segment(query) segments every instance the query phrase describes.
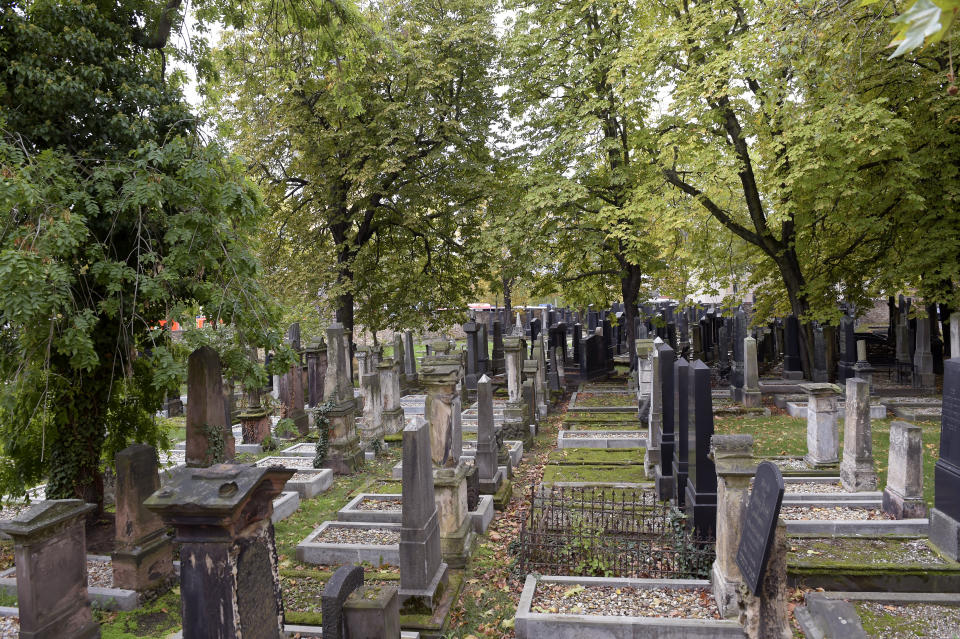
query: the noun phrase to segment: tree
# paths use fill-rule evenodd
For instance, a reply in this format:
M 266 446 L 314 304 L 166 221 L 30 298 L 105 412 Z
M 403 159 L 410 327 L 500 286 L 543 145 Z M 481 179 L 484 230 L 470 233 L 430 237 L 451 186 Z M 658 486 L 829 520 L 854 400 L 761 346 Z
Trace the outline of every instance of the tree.
M 185 373 L 160 322 L 166 319 L 189 321 L 200 311 L 215 323 L 235 323 L 238 342 L 273 347 L 280 337 L 272 330 L 275 309 L 259 295 L 255 280 L 258 267 L 244 240 L 264 210 L 256 191 L 243 175 L 243 166 L 215 143 L 205 143 L 182 97 L 177 76 L 165 76 L 163 47 L 174 17 L 164 12 L 150 36 L 135 24 L 153 24 L 155 5 L 145 2 L 31 0 L 5 4 L 0 21 L 0 47 L 7 63 L 0 88 L 0 207 L 10 213 L 0 233 L 0 324 L 2 333 L 0 419 L 7 461 L 0 469 L 0 490 L 16 496 L 46 476 L 48 498 L 78 498 L 102 504 L 101 460 L 134 440 L 155 443 L 165 439 L 152 418 L 167 391 L 177 391 Z
M 412 317 L 438 323 L 440 309 L 462 309 L 479 256 L 472 245 L 488 160 L 486 137 L 496 108 L 489 65 L 493 55 L 492 3 L 487 0 L 461 0 L 443 5 L 421 1 L 406 3 L 390 0 L 366 5 L 362 13 L 365 29 L 336 20 L 318 22 L 289 4 L 277 9 L 284 18 L 275 22 L 269 1 L 253 3 L 227 33 L 217 59 L 219 74 L 210 88 L 224 131 L 248 159 L 274 213 L 267 230 L 266 250 L 279 258 L 276 267 L 289 268 L 283 259 L 292 252 L 277 248 L 285 242 L 295 246 L 296 259 L 313 262 L 313 280 L 300 294 L 312 299 L 320 289 L 335 300 L 336 316 L 351 331 L 356 311 L 369 329 L 410 325 Z

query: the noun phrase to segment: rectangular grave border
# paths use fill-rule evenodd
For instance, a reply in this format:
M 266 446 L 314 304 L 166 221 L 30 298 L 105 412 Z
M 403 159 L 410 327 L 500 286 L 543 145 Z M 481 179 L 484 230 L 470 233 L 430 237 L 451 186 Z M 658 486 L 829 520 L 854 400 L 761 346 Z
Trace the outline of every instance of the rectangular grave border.
M 93 607 L 111 611 L 129 611 L 134 610 L 140 606 L 138 593 L 134 590 L 115 588 L 87 586 L 88 599 Z M 8 576 L 16 572 L 16 567 L 14 566 L 0 572 L 0 588 L 9 596 L 17 596 L 17 582 L 15 577 Z M 86 560 L 95 562 L 111 564 L 113 560 L 108 556 L 88 554 Z
M 399 532 L 401 525 L 397 523 L 379 523 L 332 521 L 325 521 L 296 546 L 296 557 L 298 561 L 318 565 L 332 565 L 367 562 L 376 567 L 387 565 L 399 566 L 399 543 L 390 545 L 374 544 L 348 544 L 313 541 L 329 527 L 368 529 L 395 529 Z
M 273 512 L 271 516 L 271 522 L 274 524 L 285 519 L 293 514 L 299 508 L 300 500 L 299 494 L 295 491 L 285 491 L 273 500 Z
M 792 520 L 784 519 L 788 534 L 793 535 L 847 536 L 862 535 L 920 535 L 924 536 L 928 535 L 929 521 L 926 517 L 915 519 L 889 520 Z
M 646 431 L 639 430 L 625 431 L 616 430 L 612 431 L 608 430 L 575 431 L 559 430 L 557 444 L 558 449 L 573 448 L 596 448 L 605 449 L 628 448 L 646 448 Z M 597 437 L 584 437 L 568 436 L 567 432 L 581 434 L 587 432 Z M 606 434 L 615 435 L 617 437 L 601 437 Z
M 515 618 L 515 626 L 518 639 L 552 639 L 572 637 L 602 637 L 612 639 L 669 639 L 682 637 L 686 639 L 707 639 L 732 637 L 743 638 L 745 633 L 736 621 L 645 617 L 539 613 L 531 610 L 536 587 L 539 582 L 568 584 L 572 586 L 598 586 L 648 588 L 710 588 L 709 580 L 637 579 L 590 577 L 572 577 L 527 575 Z
M 402 518 L 402 509 L 376 510 L 365 510 L 357 507 L 363 500 L 379 500 L 390 501 L 398 498 L 402 499 L 402 493 L 359 493 L 337 512 L 337 522 L 399 524 Z M 493 495 L 480 495 L 476 510 L 468 511 L 471 520 L 471 524 L 475 532 L 482 534 L 486 531 L 495 514 L 493 499 Z

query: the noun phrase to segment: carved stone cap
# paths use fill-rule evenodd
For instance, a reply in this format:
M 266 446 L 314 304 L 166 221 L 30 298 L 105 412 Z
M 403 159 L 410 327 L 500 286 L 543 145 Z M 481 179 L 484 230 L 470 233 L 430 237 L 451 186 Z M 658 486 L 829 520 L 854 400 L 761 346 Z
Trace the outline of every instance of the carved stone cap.
M 754 475 L 756 470 L 756 465 L 753 461 L 753 436 L 748 434 L 739 435 L 712 435 L 711 440 L 710 458 L 715 462 L 717 475 Z
M 30 538 L 45 536 L 49 532 L 59 529 L 64 525 L 77 518 L 84 516 L 95 508 L 95 504 L 88 504 L 76 498 L 66 500 L 46 500 L 32 506 L 18 515 L 13 519 L 0 525 L 0 530 L 16 539 L 20 538 L 29 541 Z
M 217 464 L 206 468 L 184 468 L 175 474 L 170 483 L 145 500 L 144 505 L 151 510 L 163 514 L 182 512 L 200 512 L 226 514 L 234 512 L 264 483 L 274 483 L 269 492 L 279 494 L 284 484 L 296 471 L 278 466 L 265 467 L 243 464 Z
M 838 385 L 829 383 L 803 383 L 798 386 L 805 392 L 812 395 L 819 395 L 840 394 L 844 391 Z

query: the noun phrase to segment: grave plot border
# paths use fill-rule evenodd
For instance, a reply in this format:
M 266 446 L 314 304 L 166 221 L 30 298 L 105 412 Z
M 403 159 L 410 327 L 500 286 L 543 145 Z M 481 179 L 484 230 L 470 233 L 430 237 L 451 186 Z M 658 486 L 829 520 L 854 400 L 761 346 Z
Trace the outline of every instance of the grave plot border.
M 893 605 L 928 604 L 954 606 L 960 606 L 960 594 L 943 592 L 913 592 L 905 593 L 874 591 L 835 591 L 831 592 L 809 592 L 804 599 L 804 605 L 795 607 L 794 615 L 801 630 L 807 637 L 819 636 L 823 632 L 816 623 L 807 608 L 811 600 L 862 602 L 875 602 Z
M 558 432 L 557 447 L 561 449 L 570 448 L 595 448 L 606 449 L 629 448 L 646 448 L 646 431 L 640 430 L 610 430 L 570 431 L 563 429 Z M 590 437 L 568 436 L 568 432 L 582 434 L 586 432 L 596 437 Z M 611 435 L 606 438 L 602 435 Z
M 402 514 L 401 509 L 381 510 L 366 510 L 357 508 L 358 504 L 365 500 L 392 500 L 403 496 L 399 493 L 359 493 L 337 512 L 337 522 L 401 524 Z M 476 510 L 468 511 L 473 529 L 478 534 L 482 534 L 486 531 L 494 516 L 494 508 L 493 495 L 480 495 Z
M 293 491 L 297 492 L 301 499 L 310 499 L 326 491 L 332 486 L 334 479 L 334 474 L 331 469 L 323 468 L 319 469 L 310 467 L 288 467 L 299 473 L 313 476 L 309 479 L 305 480 L 291 479 L 286 482 L 285 487 L 286 491 Z M 260 460 L 255 464 L 260 468 L 268 465 L 261 463 L 264 460 Z M 277 459 L 277 457 L 263 458 L 266 459 Z
M 273 512 L 271 516 L 271 522 L 275 524 L 285 519 L 293 514 L 299 508 L 300 500 L 299 492 L 294 491 L 284 491 L 278 497 L 273 500 Z
M 386 565 L 399 566 L 399 544 L 348 544 L 313 541 L 329 527 L 368 529 L 395 529 L 399 532 L 400 524 L 389 523 L 325 521 L 296 546 L 296 557 L 298 561 L 318 565 L 332 565 L 367 562 L 376 567 Z
M 109 587 L 87 586 L 87 597 L 92 607 L 110 611 L 131 611 L 137 609 L 140 605 L 139 594 L 134 590 Z M 13 566 L 0 572 L 0 589 L 8 596 L 17 596 L 17 582 L 15 577 L 8 576 L 15 572 L 17 567 Z M 110 556 L 87 554 L 87 561 L 112 564 Z
M 716 620 L 570 614 L 556 614 L 532 612 L 531 607 L 537 583 L 541 582 L 588 586 L 595 585 L 618 587 L 653 588 L 710 588 L 710 582 L 706 580 L 641 579 L 549 576 L 527 575 L 515 618 L 515 626 L 518 639 L 573 639 L 579 637 L 602 637 L 612 639 L 675 639 L 681 637 L 689 639 L 741 638 L 745 636 L 738 622 L 730 620 Z
M 797 535 L 801 534 L 827 536 L 880 535 L 890 534 L 905 535 L 928 535 L 929 521 L 927 518 L 887 520 L 785 520 L 788 535 Z

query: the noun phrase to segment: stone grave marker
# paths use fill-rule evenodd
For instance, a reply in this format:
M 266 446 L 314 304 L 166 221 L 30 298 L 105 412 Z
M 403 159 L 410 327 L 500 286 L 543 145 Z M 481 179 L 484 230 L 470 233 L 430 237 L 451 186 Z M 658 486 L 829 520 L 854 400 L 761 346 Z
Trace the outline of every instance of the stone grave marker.
M 496 430 L 493 409 L 493 393 L 491 380 L 485 374 L 478 382 L 478 393 L 476 462 L 480 492 L 484 494 L 495 494 L 504 478 L 498 464 L 498 446 L 496 440 Z
M 408 329 L 403 331 L 404 347 L 404 358 L 403 365 L 407 383 L 413 383 L 417 381 L 418 377 L 416 356 L 412 332 Z
M 923 517 L 927 512 L 923 497 L 923 452 L 922 429 L 918 426 L 895 420 L 890 427 L 889 453 L 887 483 L 882 496 L 882 509 L 898 519 Z
M 324 402 L 332 402 L 332 408 L 325 413 L 329 423 L 329 447 L 325 467 L 333 469 L 336 474 L 350 474 L 363 465 L 364 457 L 356 427 L 356 402 L 354 397 L 352 380 L 350 371 L 348 337 L 340 323 L 334 323 L 327 328 L 328 362 L 324 387 Z
M 316 407 L 323 403 L 324 387 L 327 365 L 327 346 L 321 338 L 309 345 L 305 351 L 305 356 L 307 368 L 307 402 L 309 406 Z
M 364 573 L 362 567 L 354 565 L 345 565 L 338 568 L 324 587 L 321 596 L 323 639 L 346 639 L 350 636 L 346 626 L 343 611 L 344 605 L 350 595 L 364 584 Z
M 875 491 L 877 487 L 877 478 L 874 466 L 870 412 L 869 385 L 865 380 L 855 377 L 847 377 L 846 382 L 846 402 L 844 426 L 844 440 L 843 457 L 840 467 L 841 482 L 845 490 L 850 492 Z
M 838 387 L 831 383 L 803 383 L 799 386 L 808 394 L 807 415 L 807 444 L 808 452 L 805 458 L 808 464 L 814 468 L 838 464 L 839 440 L 837 398 Z
M 757 343 L 755 338 L 751 337 L 746 337 L 743 342 L 742 346 L 744 355 L 744 385 L 742 391 L 742 398 L 744 406 L 749 407 L 759 407 L 761 404 L 762 396 L 759 387 L 759 374 L 757 350 Z
M 913 383 L 914 387 L 926 390 L 933 390 L 935 383 L 935 378 L 933 366 L 933 357 L 931 351 L 930 328 L 929 317 L 918 318 L 917 323 L 915 349 L 913 360 L 914 372 Z
M 788 315 L 785 321 L 784 330 L 785 351 L 783 369 L 783 378 L 791 380 L 796 380 L 803 379 L 803 373 L 801 360 L 799 339 L 800 327 L 798 319 L 793 315 Z
M 660 453 L 661 463 L 656 466 L 655 483 L 658 499 L 666 501 L 674 498 L 675 488 L 673 481 L 672 463 L 674 456 L 675 397 L 674 392 L 674 367 L 676 360 L 675 351 L 669 345 L 663 344 L 658 346 L 657 365 L 659 369 L 659 377 L 661 397 L 661 426 Z
M 753 594 L 758 594 L 772 546 L 785 488 L 782 475 L 778 467 L 770 461 L 764 461 L 758 465 L 752 491 L 746 508 L 743 513 L 740 542 L 737 553 L 736 562 L 745 583 Z
M 689 364 L 686 359 L 681 357 L 674 363 L 674 383 L 675 425 L 674 432 L 675 442 L 673 462 L 673 471 L 676 503 L 678 508 L 683 509 L 685 500 L 688 475 L 689 448 Z
M 191 466 L 206 466 L 234 458 L 235 445 L 233 433 L 227 421 L 223 391 L 221 368 L 219 356 L 211 347 L 204 346 L 195 350 L 188 358 L 188 397 L 186 421 L 186 465 Z
M 935 506 L 930 513 L 930 539 L 947 555 L 956 561 L 960 556 L 960 359 L 948 359 L 944 364 L 943 392 L 939 459 L 936 461 L 934 478 L 935 484 Z
M 714 432 L 712 405 L 711 369 L 699 359 L 690 364 L 689 397 L 688 406 L 691 426 L 688 437 L 688 479 L 686 488 L 685 505 L 686 512 L 691 516 L 691 522 L 695 536 L 703 540 L 715 537 L 717 500 L 717 479 L 715 465 L 709 455 L 711 442 Z

